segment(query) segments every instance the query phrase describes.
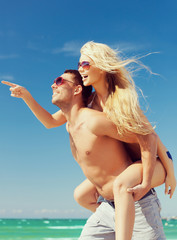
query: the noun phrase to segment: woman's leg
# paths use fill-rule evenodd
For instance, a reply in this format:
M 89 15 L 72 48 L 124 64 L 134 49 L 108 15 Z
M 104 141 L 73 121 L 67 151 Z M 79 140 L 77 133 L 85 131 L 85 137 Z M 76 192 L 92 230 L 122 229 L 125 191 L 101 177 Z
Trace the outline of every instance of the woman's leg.
M 142 166 L 141 162 L 136 162 L 123 171 L 115 180 L 114 182 L 113 189 L 115 205 L 115 213 L 116 235 L 116 240 L 131 240 L 133 231 L 135 214 L 135 209 L 133 195 L 132 193 L 127 192 L 127 188 L 136 186 L 138 184 L 142 182 Z M 162 165 L 158 160 L 157 162 L 154 171 L 152 179 L 152 187 L 160 186 L 163 182 L 164 184 L 166 174 L 164 169 Z
M 141 182 L 142 176 L 141 178 L 142 172 L 142 164 L 140 163 L 138 164 L 133 164 L 131 165 L 120 174 L 115 180 L 113 185 L 113 189 L 115 208 L 115 224 L 116 240 L 130 240 L 132 237 L 134 223 L 135 213 L 135 209 L 133 195 L 132 193 L 127 192 L 127 188 L 131 186 L 135 186 L 136 184 Z
M 87 179 L 78 186 L 76 188 L 74 191 L 74 199 L 83 207 L 93 212 L 95 212 L 97 207 L 100 205 L 97 202 L 98 197 L 98 193 L 94 185 Z

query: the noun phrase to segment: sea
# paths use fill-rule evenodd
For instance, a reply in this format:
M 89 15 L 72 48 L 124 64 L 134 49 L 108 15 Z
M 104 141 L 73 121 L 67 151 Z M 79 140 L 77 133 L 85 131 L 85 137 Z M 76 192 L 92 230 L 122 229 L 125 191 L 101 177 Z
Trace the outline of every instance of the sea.
M 86 219 L 0 219 L 0 240 L 77 240 L 82 230 L 85 223 L 86 223 Z M 163 222 L 164 229 L 166 236 L 167 240 L 174 239 L 172 240 L 177 240 L 177 219 L 164 219 Z

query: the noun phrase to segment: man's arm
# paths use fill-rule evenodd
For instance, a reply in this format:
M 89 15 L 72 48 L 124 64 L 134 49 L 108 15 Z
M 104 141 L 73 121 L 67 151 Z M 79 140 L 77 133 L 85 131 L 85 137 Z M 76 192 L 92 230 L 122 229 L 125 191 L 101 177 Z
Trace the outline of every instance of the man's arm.
M 57 127 L 64 124 L 66 121 L 66 120 L 61 110 L 60 110 L 52 115 L 41 106 L 39 105 L 26 88 L 23 87 L 16 84 L 5 81 L 2 81 L 2 83 L 7 85 L 10 86 L 11 96 L 13 97 L 22 98 L 27 105 L 36 117 L 46 128 L 50 128 Z

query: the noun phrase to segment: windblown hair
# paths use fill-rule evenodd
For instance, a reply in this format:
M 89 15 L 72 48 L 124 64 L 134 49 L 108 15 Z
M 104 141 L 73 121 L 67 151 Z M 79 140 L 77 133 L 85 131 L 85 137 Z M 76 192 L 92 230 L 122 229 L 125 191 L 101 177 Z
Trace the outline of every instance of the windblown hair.
M 83 83 L 82 78 L 78 70 L 68 69 L 70 70 L 65 70 L 64 73 L 69 73 L 73 75 L 74 76 L 74 80 L 76 85 L 81 85 L 82 87 L 82 97 L 84 105 L 85 106 L 87 106 L 89 97 L 91 96 L 92 92 L 92 86 L 84 86 Z
M 144 135 L 151 133 L 153 131 L 153 127 L 151 125 L 146 119 L 139 105 L 138 96 L 133 79 L 132 79 L 130 71 L 127 70 L 127 67 L 132 63 L 134 63 L 142 65 L 137 59 L 133 58 L 123 60 L 118 56 L 118 52 L 112 49 L 108 46 L 100 43 L 96 43 L 91 41 L 86 43 L 81 49 L 81 54 L 84 54 L 91 58 L 94 62 L 96 67 L 106 72 L 106 80 L 108 84 L 108 96 L 103 110 L 107 116 L 117 127 L 118 132 L 121 136 L 131 132 Z

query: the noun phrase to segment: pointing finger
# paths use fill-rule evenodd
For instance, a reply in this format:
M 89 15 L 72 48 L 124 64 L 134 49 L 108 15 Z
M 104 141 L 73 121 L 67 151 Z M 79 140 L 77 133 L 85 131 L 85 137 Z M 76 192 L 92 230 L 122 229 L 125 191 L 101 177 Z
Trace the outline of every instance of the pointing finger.
M 12 87 L 18 86 L 17 85 L 7 81 L 1 81 L 1 83 Z

